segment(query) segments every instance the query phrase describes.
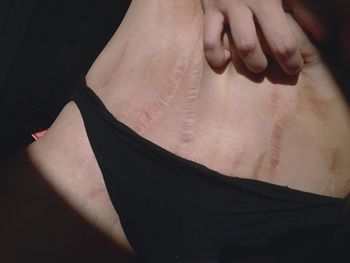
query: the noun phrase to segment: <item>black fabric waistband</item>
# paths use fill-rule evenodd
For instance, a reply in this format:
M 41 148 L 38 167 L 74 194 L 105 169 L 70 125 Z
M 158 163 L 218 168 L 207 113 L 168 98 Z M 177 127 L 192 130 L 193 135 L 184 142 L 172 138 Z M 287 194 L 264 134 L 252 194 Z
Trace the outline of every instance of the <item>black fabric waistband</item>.
M 226 176 L 197 163 L 180 157 L 147 140 L 119 121 L 110 113 L 101 100 L 83 81 L 79 81 L 77 89 L 72 97 L 81 112 L 90 143 L 102 172 L 110 198 L 120 217 L 126 236 L 136 252 L 148 262 L 187 262 L 186 258 L 193 258 L 199 255 L 210 260 L 228 248 L 231 253 L 226 258 L 243 246 L 252 248 L 273 245 L 268 251 L 273 252 L 278 247 L 298 244 L 300 248 L 313 242 L 319 242 L 323 250 L 330 243 L 343 211 L 339 232 L 343 238 L 349 226 L 347 222 L 349 214 L 349 199 L 333 198 L 301 191 L 260 181 Z M 246 256 L 257 255 L 261 250 L 257 249 Z M 299 239 L 305 237 L 304 243 Z

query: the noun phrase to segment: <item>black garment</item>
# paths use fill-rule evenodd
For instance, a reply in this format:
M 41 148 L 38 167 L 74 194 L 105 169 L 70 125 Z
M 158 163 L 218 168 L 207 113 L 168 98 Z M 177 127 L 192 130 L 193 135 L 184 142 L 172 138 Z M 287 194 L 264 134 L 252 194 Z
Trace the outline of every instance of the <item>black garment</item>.
M 103 175 L 111 199 L 120 217 L 124 231 L 133 249 L 145 262 L 242 262 L 237 260 L 255 259 L 259 262 L 322 262 L 318 259 L 325 259 L 333 234 L 347 200 L 313 194 L 254 180 L 229 177 L 209 169 L 204 166 L 177 156 L 140 136 L 113 117 L 93 91 L 82 84 L 75 94 L 74 99 L 82 115 L 90 142 Z M 268 256 L 268 261 L 263 261 Z
M 28 0 L 24 1 L 20 0 L 1 0 L 0 3 L 0 68 L 0 93 L 7 74 L 15 57 L 16 51 L 19 46 L 23 36 L 29 20 L 35 7 L 37 0 Z

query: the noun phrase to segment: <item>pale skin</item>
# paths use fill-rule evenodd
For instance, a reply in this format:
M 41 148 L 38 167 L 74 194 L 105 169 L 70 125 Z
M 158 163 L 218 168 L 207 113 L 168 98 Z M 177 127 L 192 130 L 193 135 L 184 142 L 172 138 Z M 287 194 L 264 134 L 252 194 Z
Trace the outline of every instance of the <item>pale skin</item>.
M 268 65 L 268 60 L 265 53 L 266 49 L 270 50 L 272 54 L 279 63 L 284 72 L 291 75 L 297 74 L 302 70 L 304 62 L 301 55 L 300 50 L 288 21 L 285 11 L 287 10 L 292 13 L 299 24 L 306 30 L 310 32 L 318 39 L 322 38 L 325 30 L 318 21 L 312 12 L 311 12 L 298 0 L 201 0 L 205 14 L 204 19 L 204 49 L 209 64 L 214 67 L 221 67 L 231 59 L 231 52 L 223 47 L 222 40 L 224 25 L 228 25 L 231 31 L 234 44 L 239 55 L 247 68 L 251 71 L 256 73 L 264 71 Z
M 204 165 L 225 175 L 259 180 L 317 194 L 343 198 L 350 193 L 350 111 L 335 82 L 316 51 L 297 24 L 289 17 L 288 21 L 305 64 L 299 78 L 286 76 L 275 66 L 271 64 L 266 74 L 252 75 L 244 67 L 228 36 L 224 38 L 224 45 L 232 53 L 232 62 L 219 71 L 214 71 L 207 62 L 203 50 L 203 13 L 200 0 L 178 0 L 174 1 L 152 0 L 134 0 L 122 24 L 90 70 L 86 78 L 88 84 L 102 100 L 106 106 L 119 120 L 150 141 L 177 155 Z M 101 173 L 88 141 L 81 116 L 75 104 L 71 102 L 63 110 L 54 124 L 43 138 L 25 150 L 36 170 L 32 176 L 42 179 L 64 200 L 88 222 L 111 239 L 116 245 L 129 253 L 133 252 L 118 216 L 108 197 Z M 35 214 L 41 208 L 31 201 L 25 202 L 13 183 L 2 194 L 0 202 L 9 203 L 12 197 L 21 200 L 17 209 L 30 209 Z M 25 191 L 32 192 L 45 191 L 29 184 Z M 0 217 L 9 225 L 16 226 L 16 220 Z M 14 167 L 7 169 L 8 175 L 15 175 Z M 21 238 L 35 239 L 35 235 Z M 11 207 L 3 214 L 10 214 Z

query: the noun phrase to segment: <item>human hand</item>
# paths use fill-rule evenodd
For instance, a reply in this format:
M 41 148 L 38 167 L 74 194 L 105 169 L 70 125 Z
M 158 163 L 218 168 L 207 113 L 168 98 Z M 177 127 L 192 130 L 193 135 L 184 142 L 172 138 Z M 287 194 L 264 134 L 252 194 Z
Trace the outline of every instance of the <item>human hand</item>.
M 225 64 L 231 57 L 230 51 L 224 48 L 221 39 L 222 34 L 225 24 L 229 24 L 236 49 L 240 57 L 248 69 L 256 73 L 264 71 L 268 64 L 267 59 L 258 36 L 258 32 L 255 20 L 259 26 L 270 50 L 275 58 L 286 73 L 292 75 L 296 74 L 302 70 L 304 62 L 301 56 L 299 48 L 294 37 L 286 16 L 282 0 L 201 0 L 205 14 L 204 23 L 204 48 L 209 64 L 214 67 L 219 67 Z M 298 22 L 307 30 L 320 35 L 318 26 L 314 18 L 309 11 L 300 4 L 299 0 L 289 0 L 286 6 L 296 14 Z

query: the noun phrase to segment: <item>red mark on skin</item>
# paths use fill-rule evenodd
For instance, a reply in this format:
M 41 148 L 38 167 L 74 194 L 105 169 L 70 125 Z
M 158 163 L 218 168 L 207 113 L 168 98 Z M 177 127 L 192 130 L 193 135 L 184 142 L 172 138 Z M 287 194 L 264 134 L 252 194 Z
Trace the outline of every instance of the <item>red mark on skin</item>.
M 270 151 L 270 165 L 273 171 L 277 168 L 280 163 L 281 151 L 281 142 L 283 137 L 284 129 L 282 125 L 282 124 L 277 122 L 274 126 L 271 138 Z
M 274 88 L 272 91 L 271 96 L 271 100 L 274 118 L 274 124 L 271 136 L 270 145 L 270 160 L 271 174 L 274 174 L 275 170 L 276 170 L 280 163 L 281 155 L 281 150 L 282 140 L 284 135 L 284 131 L 286 127 L 287 122 L 287 118 L 286 116 L 282 117 L 283 118 L 277 116 L 281 114 L 283 110 L 283 109 L 284 108 L 280 109 L 281 100 L 281 96 L 279 91 L 278 90 Z
M 258 179 L 260 176 L 263 166 L 264 161 L 267 154 L 267 152 L 263 152 L 265 153 L 260 154 L 254 166 L 253 172 L 252 179 Z
M 166 81 L 164 85 L 164 89 L 160 95 L 156 99 L 154 103 L 149 106 L 146 110 L 142 112 L 138 119 L 139 124 L 136 130 L 139 134 L 144 133 L 151 123 L 162 115 L 167 107 L 169 106 L 183 81 L 190 63 L 194 55 L 193 56 L 194 51 L 197 46 L 198 41 L 196 41 L 194 45 L 190 48 L 182 47 L 177 47 L 177 49 L 173 66 L 168 75 L 169 76 Z M 198 40 L 200 39 L 198 36 Z
M 96 189 L 90 192 L 88 197 L 91 199 L 94 199 L 101 195 L 105 190 L 103 188 L 99 188 L 97 189 Z
M 329 166 L 329 170 L 333 173 L 335 173 L 336 170 L 340 161 L 341 157 L 341 153 L 339 149 L 335 149 L 332 154 L 331 162 Z
M 138 120 L 140 124 L 136 129 L 139 134 L 143 133 L 153 121 L 162 115 L 173 99 L 179 87 L 182 82 L 188 63 L 188 53 L 184 52 L 177 60 L 170 73 L 167 81 L 166 81 L 164 90 L 161 94 L 152 105 L 142 113 Z
M 240 152 L 234 156 L 234 158 L 232 166 L 232 170 L 231 174 L 235 176 L 237 176 L 237 171 L 243 162 L 244 156 L 245 156 L 245 152 L 242 151 Z
M 280 93 L 275 89 L 273 89 L 271 95 L 270 99 L 271 99 L 272 104 L 272 108 L 274 112 L 276 112 L 278 108 L 280 100 Z

